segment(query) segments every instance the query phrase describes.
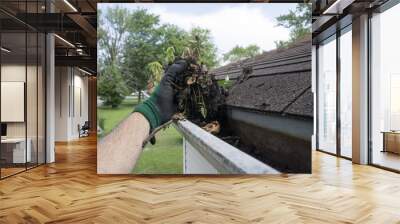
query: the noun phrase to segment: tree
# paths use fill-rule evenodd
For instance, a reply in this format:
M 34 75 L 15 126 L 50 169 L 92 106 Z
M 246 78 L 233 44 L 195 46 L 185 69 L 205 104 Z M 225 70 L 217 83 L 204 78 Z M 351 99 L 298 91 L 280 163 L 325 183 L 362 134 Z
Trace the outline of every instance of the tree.
M 281 48 L 286 47 L 292 43 L 296 42 L 298 40 L 303 38 L 311 33 L 311 19 L 312 13 L 311 8 L 311 4 L 305 3 L 299 3 L 294 11 L 290 10 L 288 14 L 282 15 L 276 18 L 277 22 L 277 25 L 290 29 L 289 40 L 287 41 L 275 41 L 277 48 Z
M 211 68 L 217 65 L 216 47 L 212 41 L 209 30 L 197 27 L 188 32 L 174 25 L 168 24 L 160 24 L 159 16 L 148 12 L 146 9 L 138 9 L 130 11 L 116 7 L 108 9 L 103 16 L 103 12 L 100 12 L 99 20 L 100 28 L 98 32 L 99 36 L 99 65 L 100 70 L 107 67 L 112 64 L 120 71 L 130 93 L 136 91 L 139 93 L 139 102 L 141 99 L 141 91 L 145 90 L 149 81 L 156 81 L 161 79 L 162 73 L 160 65 L 166 67 L 173 62 L 176 57 L 181 57 L 186 48 L 195 49 L 200 62 Z M 104 71 L 99 74 L 106 74 Z
M 148 64 L 155 61 L 160 61 L 163 57 L 163 49 L 160 48 L 161 38 L 162 33 L 160 32 L 159 25 L 159 17 L 153 14 L 148 13 L 146 9 L 139 9 L 131 12 L 131 21 L 128 27 L 128 32 L 129 34 L 126 39 L 126 46 L 123 51 L 123 71 L 122 73 L 130 92 L 137 91 L 139 94 L 139 102 L 141 99 L 141 91 L 146 89 L 147 83 L 151 75 L 148 69 L 146 69 Z
M 192 51 L 193 55 L 197 58 L 199 63 L 203 63 L 205 65 L 210 69 L 218 65 L 217 54 L 217 48 L 213 42 L 211 36 L 210 30 L 201 28 L 199 27 L 195 27 L 190 30 L 188 37 L 188 42 L 187 47 Z
M 104 101 L 104 105 L 114 108 L 118 107 L 121 103 L 127 94 L 127 89 L 124 81 L 119 70 L 115 65 L 111 64 L 106 67 L 98 79 L 98 94 L 103 101 Z
M 124 47 L 126 34 L 130 20 L 131 20 L 127 9 L 122 8 L 118 7 L 111 8 L 106 11 L 105 15 L 100 11 L 98 15 L 98 28 L 98 40 L 100 51 L 99 50 L 101 59 L 105 65 L 115 64 L 119 64 L 121 56 L 121 51 Z
M 228 52 L 227 53 L 223 55 L 223 60 L 226 62 L 235 62 L 243 59 L 250 58 L 251 58 L 259 54 L 260 54 L 261 51 L 259 47 L 258 46 L 253 44 L 254 45 L 249 45 L 246 47 L 236 46 Z
M 170 51 L 173 51 L 174 58 L 182 56 L 183 53 L 188 44 L 188 38 L 189 40 L 188 34 L 186 31 L 180 28 L 175 25 L 167 24 L 163 24 L 159 29 L 161 34 L 160 35 L 161 41 L 160 48 L 168 55 L 165 57 L 172 56 Z M 165 58 L 168 60 L 172 58 L 172 57 L 168 58 Z M 163 60 L 163 64 L 165 64 L 164 62 Z M 168 64 L 168 62 L 165 63 Z
M 165 53 L 165 57 L 164 62 L 165 62 L 164 66 L 159 62 L 158 61 L 150 62 L 147 66 L 147 68 L 150 72 L 150 77 L 149 81 L 150 85 L 148 85 L 148 91 L 150 87 L 151 88 L 152 88 L 159 83 L 160 83 L 164 69 L 165 68 L 169 65 L 173 63 L 175 59 L 175 52 L 174 47 L 168 47 Z
M 99 50 L 100 52 L 102 47 L 104 43 L 100 44 L 101 41 L 105 42 L 106 32 L 103 27 L 104 22 L 103 21 L 103 14 L 101 10 L 99 9 L 98 8 L 97 17 L 98 24 L 97 27 L 97 37 L 99 45 L 100 45 Z M 99 54 L 97 58 L 97 62 L 99 71 L 103 70 L 104 64 L 105 64 L 104 60 L 104 56 L 101 54 Z M 100 72 L 99 73 L 100 75 Z
M 125 83 L 120 73 L 121 67 L 121 51 L 124 47 L 125 38 L 128 24 L 130 20 L 128 10 L 118 7 L 107 9 L 104 15 L 100 9 L 98 13 L 98 26 L 97 33 L 99 48 L 98 66 L 99 72 L 98 82 L 99 92 L 99 97 L 103 100 L 105 105 L 109 105 L 114 108 L 119 106 L 122 101 L 128 93 Z

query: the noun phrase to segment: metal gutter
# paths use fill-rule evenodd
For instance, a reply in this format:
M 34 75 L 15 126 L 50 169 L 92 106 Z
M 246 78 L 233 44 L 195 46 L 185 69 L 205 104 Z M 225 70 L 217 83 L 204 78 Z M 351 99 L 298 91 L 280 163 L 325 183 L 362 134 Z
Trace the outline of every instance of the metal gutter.
M 196 150 L 196 155 L 201 156 L 204 162 L 208 164 L 207 166 L 212 166 L 212 169 L 216 171 L 215 173 L 232 174 L 278 174 L 279 172 L 273 168 L 267 165 L 245 153 L 204 130 L 191 122 L 187 120 L 175 122 L 176 129 L 184 136 L 184 148 L 189 142 L 189 145 Z M 185 166 L 190 166 L 190 161 L 185 160 Z M 208 173 L 199 171 L 198 173 Z M 198 161 L 191 161 L 196 163 Z
M 249 153 L 265 163 L 284 173 L 311 173 L 311 138 L 313 130 L 313 121 L 311 117 L 306 119 L 295 116 L 283 116 L 278 114 L 268 113 L 260 113 L 255 111 L 245 110 L 242 108 L 228 107 L 227 112 L 227 119 L 225 128 L 231 130 L 233 136 L 239 136 L 241 144 L 245 146 L 242 150 Z
M 245 108 L 236 107 L 228 106 L 227 115 L 230 119 L 234 120 L 238 120 L 251 125 L 270 130 L 289 136 L 307 141 L 311 141 L 310 137 L 313 133 L 312 122 L 312 117 L 301 116 L 293 115 L 283 115 L 279 113 L 258 112 L 253 110 L 249 110 Z

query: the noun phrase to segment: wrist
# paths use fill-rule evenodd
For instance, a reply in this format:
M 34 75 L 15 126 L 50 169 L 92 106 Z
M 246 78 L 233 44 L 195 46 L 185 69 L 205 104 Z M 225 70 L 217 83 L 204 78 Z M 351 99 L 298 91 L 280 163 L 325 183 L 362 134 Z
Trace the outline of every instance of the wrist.
M 146 118 L 150 126 L 150 132 L 154 129 L 161 125 L 161 121 L 160 117 L 159 112 L 155 104 L 149 99 L 139 105 L 135 107 L 134 112 L 140 113 L 142 115 Z

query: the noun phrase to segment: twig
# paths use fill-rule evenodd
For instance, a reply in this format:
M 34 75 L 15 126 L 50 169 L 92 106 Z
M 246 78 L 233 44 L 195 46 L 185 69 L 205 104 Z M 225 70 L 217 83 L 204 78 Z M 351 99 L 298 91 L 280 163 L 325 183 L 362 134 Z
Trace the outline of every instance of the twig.
M 173 120 L 172 119 L 168 121 L 162 125 L 154 129 L 144 141 L 143 142 L 142 147 L 143 149 L 150 140 L 154 137 L 156 133 L 167 126 L 172 123 Z

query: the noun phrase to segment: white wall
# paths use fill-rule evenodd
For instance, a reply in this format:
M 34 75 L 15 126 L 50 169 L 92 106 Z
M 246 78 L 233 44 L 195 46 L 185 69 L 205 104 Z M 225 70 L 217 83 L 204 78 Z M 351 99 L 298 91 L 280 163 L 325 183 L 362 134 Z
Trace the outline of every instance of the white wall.
M 25 78 L 26 70 L 25 63 L 24 65 L 18 64 L 3 64 L 1 67 L 1 81 L 12 81 L 25 82 Z M 24 122 L 7 122 L 7 137 L 11 137 L 11 138 L 15 137 L 19 138 L 20 137 L 25 137 L 25 133 L 26 123 Z M 7 110 L 7 108 L 1 108 L 1 110 Z
M 55 87 L 56 85 L 55 98 L 55 120 L 56 125 L 55 138 L 56 141 L 68 141 L 79 138 L 78 125 L 83 125 L 88 119 L 88 78 L 82 75 L 85 75 L 75 68 L 69 67 L 56 67 L 56 80 Z
M 16 64 L 3 64 L 1 67 L 1 81 L 5 82 L 10 81 L 26 82 L 25 81 L 26 68 L 24 63 L 24 65 Z M 8 137 L 25 137 L 25 122 L 8 122 L 7 125 L 7 133 Z M 1 110 L 7 110 L 7 108 L 1 108 Z
M 22 115 L 22 120 L 15 122 L 5 122 L 7 125 L 7 138 L 24 138 L 25 134 L 29 140 L 30 145 L 27 146 L 31 149 L 32 161 L 35 162 L 37 158 L 39 163 L 44 163 L 45 156 L 45 125 L 44 108 L 45 90 L 43 89 L 44 85 L 44 76 L 41 66 L 31 65 L 27 65 L 19 63 L 9 63 L 1 65 L 2 87 L 4 82 L 20 82 L 26 84 L 26 107 L 25 104 L 24 96 L 21 97 L 23 102 L 19 102 L 14 101 L 15 104 L 20 104 L 20 107 L 1 106 L 2 114 L 7 113 L 20 113 L 20 118 Z M 9 98 L 6 94 L 13 94 L 3 88 L 2 89 L 2 98 Z M 24 95 L 25 91 L 24 87 L 21 88 L 18 93 Z M 24 116 L 26 111 L 26 121 Z
M 1 81 L 1 108 L 6 108 L 3 110 L 1 110 L 1 122 L 24 122 L 24 118 L 25 86 L 25 82 L 5 82 Z M 35 107 L 36 109 L 36 104 Z
M 34 74 L 36 78 L 36 67 L 32 66 L 27 66 L 19 64 L 3 64 L 1 67 L 1 82 L 22 82 L 26 83 L 25 76 L 26 78 L 26 72 L 28 72 L 28 76 L 27 101 L 27 118 L 27 122 L 7 122 L 7 133 L 8 137 L 25 137 L 25 126 L 28 125 L 28 136 L 34 132 L 36 137 L 36 128 L 37 118 L 36 109 L 37 105 L 36 86 L 37 81 L 30 77 Z M 10 108 L 0 108 L 3 110 L 7 110 Z M 23 110 L 25 108 L 20 108 Z
M 69 111 L 68 113 L 69 107 L 68 102 L 69 98 L 68 94 L 69 90 L 68 90 L 70 82 L 70 77 L 68 74 L 69 69 L 66 67 L 56 67 L 55 70 L 55 141 L 68 141 L 68 127 L 69 127 L 68 123 Z
M 74 81 L 73 86 L 74 84 L 74 93 L 73 91 L 74 96 L 72 96 L 74 100 L 74 108 L 72 108 L 72 113 L 73 117 L 71 127 L 72 125 L 71 135 L 75 137 L 78 137 L 79 133 L 78 132 L 78 127 L 77 129 L 78 124 L 83 125 L 85 121 L 88 121 L 88 78 L 80 75 L 83 75 L 77 70 L 76 70 L 75 69 Z M 78 75 L 75 73 L 78 71 Z

